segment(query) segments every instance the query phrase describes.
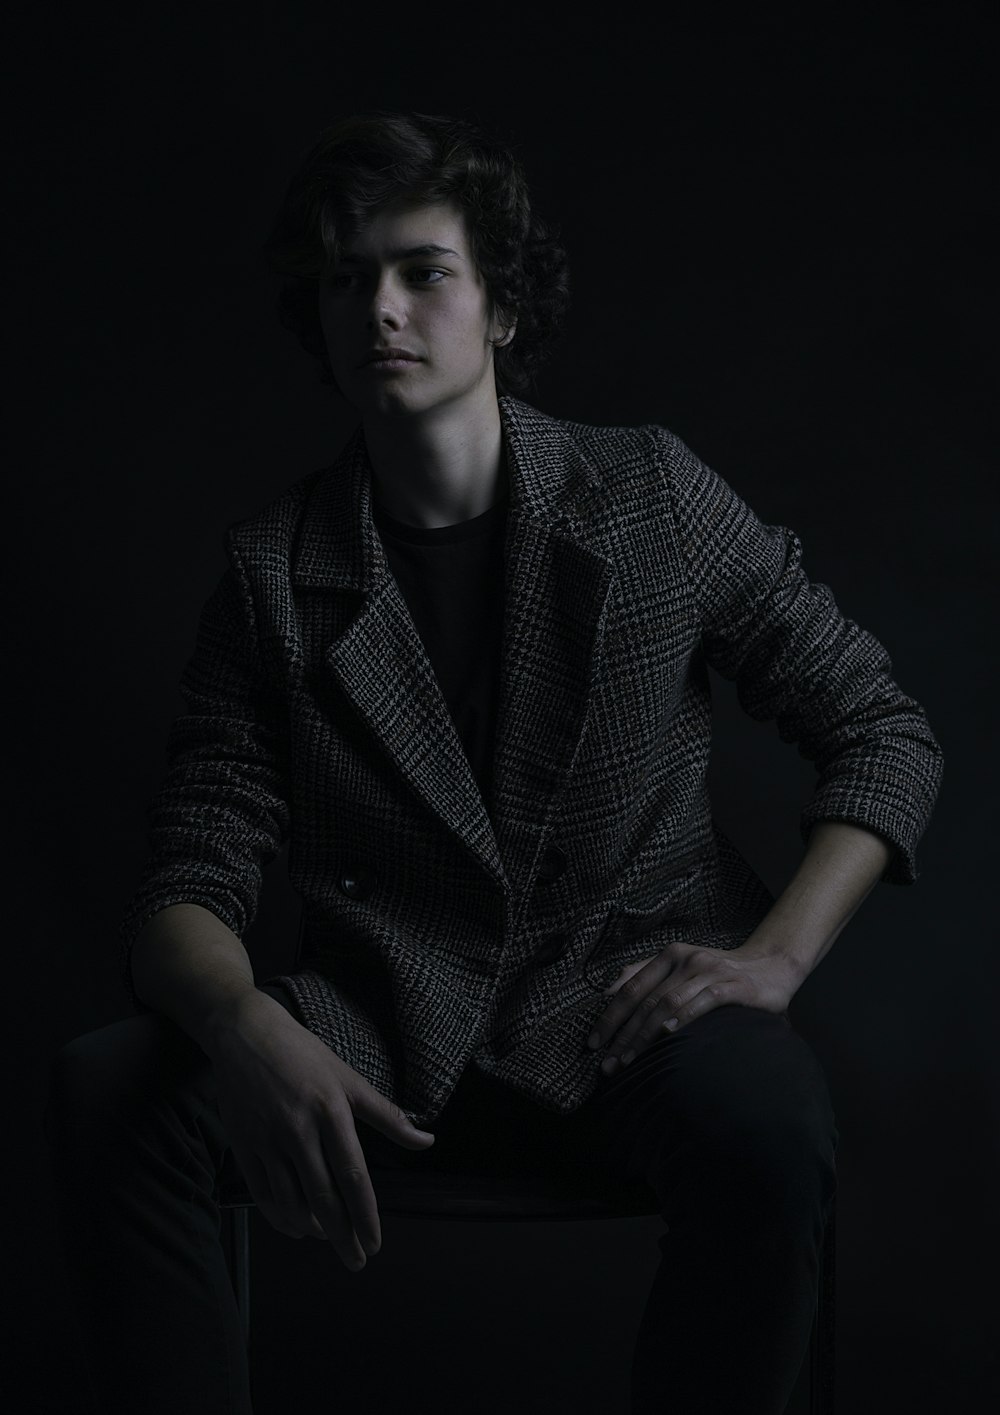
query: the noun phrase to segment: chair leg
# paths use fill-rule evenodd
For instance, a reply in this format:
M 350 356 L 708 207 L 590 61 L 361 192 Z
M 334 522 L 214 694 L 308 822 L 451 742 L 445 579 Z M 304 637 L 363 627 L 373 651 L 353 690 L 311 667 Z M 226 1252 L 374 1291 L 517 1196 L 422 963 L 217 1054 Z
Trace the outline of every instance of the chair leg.
M 810 1415 L 834 1415 L 835 1337 L 835 1271 L 836 1241 L 835 1208 L 831 1205 L 826 1224 L 820 1256 L 818 1301 L 810 1341 Z
M 250 1209 L 244 1206 L 222 1208 L 223 1244 L 240 1316 L 245 1344 L 249 1344 L 250 1304 Z

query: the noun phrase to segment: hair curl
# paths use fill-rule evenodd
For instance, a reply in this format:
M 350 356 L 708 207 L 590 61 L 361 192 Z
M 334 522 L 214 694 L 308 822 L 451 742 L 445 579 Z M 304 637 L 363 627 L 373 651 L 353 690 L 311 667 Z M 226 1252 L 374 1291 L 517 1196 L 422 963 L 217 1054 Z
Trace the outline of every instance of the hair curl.
M 344 118 L 323 132 L 295 171 L 263 252 L 272 270 L 284 277 L 277 301 L 280 321 L 321 364 L 321 381 L 336 386 L 322 333 L 318 307 L 318 283 L 325 266 L 337 257 L 340 241 L 389 204 L 402 199 L 428 203 L 447 200 L 455 202 L 465 216 L 472 255 L 487 290 L 490 309 L 506 328 L 516 321 L 516 334 L 508 344 L 494 347 L 494 367 L 499 392 L 517 394 L 528 389 L 562 322 L 569 300 L 567 259 L 557 233 L 532 211 L 524 170 L 511 151 L 465 120 L 424 114 L 375 111 Z

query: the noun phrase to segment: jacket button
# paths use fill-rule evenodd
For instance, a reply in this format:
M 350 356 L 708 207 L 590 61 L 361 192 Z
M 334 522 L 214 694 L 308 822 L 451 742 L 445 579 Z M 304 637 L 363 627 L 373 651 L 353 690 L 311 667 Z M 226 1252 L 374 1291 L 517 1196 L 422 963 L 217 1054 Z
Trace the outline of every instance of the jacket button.
M 565 853 L 559 846 L 549 844 L 543 851 L 539 862 L 538 873 L 538 880 L 547 883 L 561 876 L 567 868 L 567 858 Z
M 360 866 L 346 869 L 338 881 L 338 886 L 342 893 L 349 898 L 356 900 L 365 900 L 374 892 L 375 880 L 374 872 L 366 867 Z
M 540 944 L 535 953 L 535 961 L 541 964 L 549 964 L 563 956 L 569 947 L 571 935 L 563 932 L 551 934 Z

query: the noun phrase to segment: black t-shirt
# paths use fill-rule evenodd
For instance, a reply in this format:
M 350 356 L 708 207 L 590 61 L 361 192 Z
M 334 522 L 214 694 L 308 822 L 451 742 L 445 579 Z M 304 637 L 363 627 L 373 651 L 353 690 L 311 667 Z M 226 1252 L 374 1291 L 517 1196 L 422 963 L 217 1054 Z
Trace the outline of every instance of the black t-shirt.
M 378 503 L 373 503 L 373 519 L 394 577 L 407 604 L 445 698 L 484 801 L 490 810 L 503 629 L 504 565 L 507 502 L 505 493 L 487 512 L 463 522 L 438 528 L 414 527 L 391 518 Z

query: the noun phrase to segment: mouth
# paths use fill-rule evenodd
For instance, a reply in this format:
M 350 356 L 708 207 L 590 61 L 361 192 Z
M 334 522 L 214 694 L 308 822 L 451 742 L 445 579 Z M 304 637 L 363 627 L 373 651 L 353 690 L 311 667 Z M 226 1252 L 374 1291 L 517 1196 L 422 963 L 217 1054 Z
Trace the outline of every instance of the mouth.
M 393 348 L 372 351 L 361 364 L 362 368 L 386 369 L 403 368 L 420 361 L 416 356 L 404 350 Z

